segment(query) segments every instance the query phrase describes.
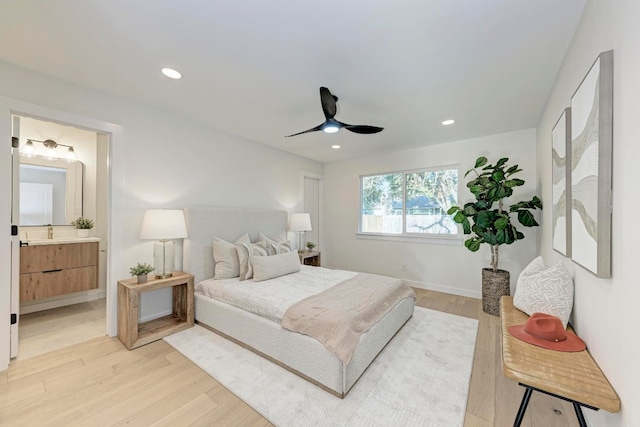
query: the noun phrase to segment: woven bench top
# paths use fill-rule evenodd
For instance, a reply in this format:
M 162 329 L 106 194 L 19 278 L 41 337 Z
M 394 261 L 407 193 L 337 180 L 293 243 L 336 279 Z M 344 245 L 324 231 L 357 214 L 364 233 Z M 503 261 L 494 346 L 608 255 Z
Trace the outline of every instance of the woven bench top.
M 502 348 L 502 367 L 504 375 L 509 379 L 582 403 L 611 412 L 618 412 L 621 406 L 620 399 L 592 357 L 587 350 L 576 352 L 561 352 L 541 348 L 517 339 L 508 332 L 508 328 L 513 325 L 521 325 L 525 323 L 529 316 L 513 306 L 513 297 L 503 296 L 501 300 Z

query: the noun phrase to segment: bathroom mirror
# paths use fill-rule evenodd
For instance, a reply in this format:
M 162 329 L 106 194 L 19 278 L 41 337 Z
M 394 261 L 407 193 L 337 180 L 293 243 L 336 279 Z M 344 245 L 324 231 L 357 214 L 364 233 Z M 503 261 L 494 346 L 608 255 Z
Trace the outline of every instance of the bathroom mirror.
M 82 198 L 83 164 L 78 161 L 69 162 L 63 159 L 49 159 L 41 157 L 30 157 L 20 156 L 20 226 L 40 226 L 49 224 L 56 225 L 68 225 L 76 218 L 82 215 Z

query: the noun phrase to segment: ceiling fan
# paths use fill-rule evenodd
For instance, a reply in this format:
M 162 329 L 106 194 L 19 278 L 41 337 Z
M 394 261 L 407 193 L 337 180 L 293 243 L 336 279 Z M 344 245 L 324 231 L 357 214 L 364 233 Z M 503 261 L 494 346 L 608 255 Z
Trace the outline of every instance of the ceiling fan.
M 322 108 L 326 119 L 325 122 L 313 128 L 301 132 L 285 136 L 290 137 L 302 134 L 321 130 L 327 133 L 333 133 L 338 132 L 340 128 L 344 128 L 352 132 L 362 134 L 370 134 L 377 133 L 383 130 L 383 128 L 374 126 L 364 125 L 352 125 L 341 122 L 334 118 L 337 111 L 336 103 L 339 99 L 334 95 L 325 87 L 319 87 Z

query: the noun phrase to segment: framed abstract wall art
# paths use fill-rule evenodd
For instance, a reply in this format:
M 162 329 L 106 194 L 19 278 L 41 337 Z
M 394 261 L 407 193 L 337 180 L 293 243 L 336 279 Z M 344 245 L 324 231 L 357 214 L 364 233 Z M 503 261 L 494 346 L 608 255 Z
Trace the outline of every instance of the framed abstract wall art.
M 573 261 L 590 271 L 598 277 L 607 278 L 611 276 L 611 223 L 612 201 L 612 154 L 613 120 L 613 51 L 607 51 L 600 54 L 571 99 L 571 256 Z
M 570 184 L 571 172 L 570 162 L 571 156 L 571 108 L 566 108 L 555 125 L 552 131 L 552 225 L 552 246 L 554 250 L 567 257 L 571 257 L 571 188 Z

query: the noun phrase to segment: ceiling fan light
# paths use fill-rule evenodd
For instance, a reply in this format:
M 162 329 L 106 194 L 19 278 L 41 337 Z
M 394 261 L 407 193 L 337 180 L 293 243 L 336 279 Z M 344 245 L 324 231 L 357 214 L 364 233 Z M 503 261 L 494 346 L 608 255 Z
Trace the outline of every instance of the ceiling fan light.
M 335 125 L 331 124 L 327 124 L 329 125 L 324 126 L 322 130 L 326 133 L 335 133 L 339 131 L 339 127 Z

